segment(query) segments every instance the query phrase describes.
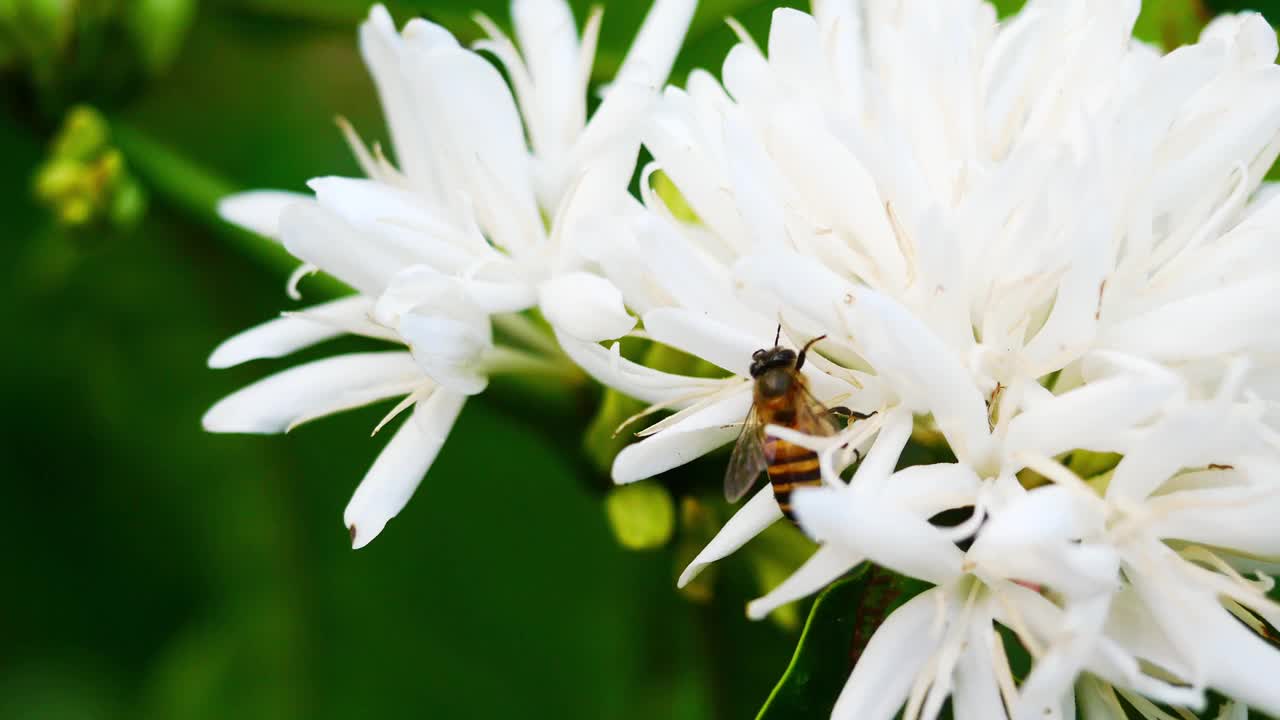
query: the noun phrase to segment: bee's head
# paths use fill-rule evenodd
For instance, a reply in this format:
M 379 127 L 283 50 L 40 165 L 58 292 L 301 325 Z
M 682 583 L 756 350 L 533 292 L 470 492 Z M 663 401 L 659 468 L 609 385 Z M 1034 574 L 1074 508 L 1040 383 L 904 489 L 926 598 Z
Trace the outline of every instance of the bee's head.
M 753 353 L 752 360 L 749 371 L 752 378 L 758 378 L 767 371 L 776 368 L 789 368 L 794 366 L 797 357 L 795 351 L 775 345 L 772 349 L 759 349 Z

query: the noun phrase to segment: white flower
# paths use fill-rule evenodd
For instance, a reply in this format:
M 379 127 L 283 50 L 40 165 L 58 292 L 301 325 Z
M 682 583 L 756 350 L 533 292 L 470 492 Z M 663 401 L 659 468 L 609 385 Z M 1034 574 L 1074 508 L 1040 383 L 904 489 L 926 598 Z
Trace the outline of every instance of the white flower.
M 1164 57 L 1128 38 L 1138 3 L 1036 2 L 1002 25 L 984 2 L 820 2 L 815 18 L 787 8 L 776 11 L 766 56 L 747 42 L 734 48 L 724 62 L 724 89 L 706 73 L 691 73 L 687 90 L 668 89 L 644 142 L 701 220 L 697 226 L 674 221 L 650 192 L 643 211 L 625 217 L 598 262 L 644 320 L 648 335 L 742 376 L 752 350 L 768 343 L 770 327 L 780 318 L 794 343 L 824 334 L 809 375 L 819 399 L 868 411 L 885 405 L 929 416 L 958 458 L 986 478 L 1016 473 L 1019 444 L 1051 446 L 1063 453 L 1087 439 L 1107 451 L 1114 433 L 1157 412 L 1170 376 L 1183 393 L 1202 397 L 1222 379 L 1229 356 L 1252 357 L 1260 393 L 1274 387 L 1279 305 L 1261 300 L 1280 278 L 1280 256 L 1267 250 L 1269 233 L 1280 227 L 1280 205 L 1255 190 L 1280 146 L 1280 68 L 1273 66 L 1275 36 L 1258 15 L 1231 16 L 1211 24 L 1202 42 Z M 622 483 L 669 469 L 733 439 L 731 421 L 748 406 L 746 382 L 711 385 L 657 374 L 624 378 L 604 348 L 564 342 L 571 355 L 604 382 L 683 412 L 618 457 L 614 478 Z M 1076 413 L 1053 438 L 1017 419 L 1055 396 L 1106 377 L 1112 415 Z M 776 517 L 760 497 L 730 526 L 729 550 Z
M 678 222 L 644 182 L 645 205 L 621 217 L 596 261 L 642 318 L 647 336 L 717 364 L 734 376 L 708 382 L 626 364 L 601 346 L 560 338 L 567 351 L 599 380 L 675 413 L 618 456 L 613 478 L 622 483 L 668 470 L 730 441 L 750 402 L 744 367 L 779 319 L 793 345 L 823 334 L 806 374 L 819 400 L 880 413 L 819 444 L 828 490 L 795 497 L 801 522 L 825 543 L 807 566 L 750 610 L 754 616 L 819 588 L 864 558 L 933 582 L 947 632 L 858 665 L 837 715 L 889 718 L 901 703 L 933 712 L 975 663 L 956 660 L 1000 621 L 1044 654 L 1023 687 L 1002 693 L 1013 718 L 1071 710 L 1064 701 L 1081 670 L 1165 702 L 1197 706 L 1209 686 L 1273 713 L 1280 705 L 1260 679 L 1280 658 L 1227 616 L 1218 595 L 1260 614 L 1273 611 L 1225 568 L 1280 557 L 1275 528 L 1243 498 L 1268 499 L 1279 457 L 1266 410 L 1280 400 L 1280 305 L 1271 300 L 1280 279 L 1280 201 L 1260 181 L 1280 150 L 1280 80 L 1274 31 L 1255 13 L 1218 18 L 1195 44 L 1164 56 L 1130 37 L 1137 1 L 1035 0 L 1003 24 L 979 0 L 816 2 L 813 17 L 788 8 L 775 12 L 766 53 L 744 41 L 725 60 L 722 86 L 705 73 L 692 73 L 686 90 L 667 89 L 644 142 L 699 219 Z M 966 499 L 985 526 L 969 558 L 944 550 L 923 509 L 894 508 L 888 479 L 916 422 L 940 435 L 978 486 Z M 681 583 L 782 517 L 765 487 L 737 513 L 686 570 Z M 1102 497 L 1073 474 L 1059 470 L 1070 452 L 1086 452 L 1124 455 Z M 1150 495 L 1186 481 L 1183 469 L 1231 464 L 1233 471 L 1209 470 L 1212 504 L 1184 494 L 1168 506 Z M 1236 551 L 1215 570 L 1185 555 L 1188 541 Z M 1118 613 L 1135 606 L 1146 623 L 1137 639 L 1119 633 Z M 920 669 L 921 684 L 880 691 L 904 665 Z M 854 448 L 867 455 L 846 488 L 839 473 L 855 459 Z M 1257 667 L 1237 674 L 1227 659 L 1237 649 Z M 1142 663 L 1154 662 L 1188 687 L 1150 675 Z M 1020 619 L 1004 614 L 1010 597 L 1025 598 Z M 1037 474 L 1064 484 L 1027 492 Z M 1018 583 L 1050 589 L 1051 599 Z
M 558 353 L 551 340 L 515 313 L 539 304 L 571 334 L 618 337 L 634 322 L 602 279 L 558 278 L 567 271 L 584 269 L 585 260 L 561 240 L 575 223 L 575 188 L 588 185 L 578 204 L 625 192 L 639 148 L 639 133 L 658 85 L 666 79 L 693 11 L 694 0 L 657 0 L 597 111 L 587 120 L 586 98 L 600 17 L 592 15 L 580 44 L 564 0 L 514 0 L 512 7 L 519 50 L 486 19 L 478 19 L 492 37 L 480 46 L 497 54 L 512 78 L 515 96 L 489 61 L 460 45 L 446 29 L 417 18 L 398 32 L 384 7 L 375 5 L 360 31 L 360 48 L 380 95 L 396 154 L 396 166 L 375 146 L 370 152 L 345 122 L 341 126 L 367 178 L 321 177 L 308 183 L 315 196 L 259 190 L 226 198 L 219 209 L 227 220 L 277 239 L 305 264 L 295 278 L 319 268 L 356 289 L 354 296 L 286 315 L 228 340 L 214 352 L 209 364 L 220 368 L 260 357 L 277 357 L 348 332 L 407 346 L 409 352 L 357 354 L 306 364 L 260 381 L 218 403 L 205 418 L 206 429 L 227 432 L 278 432 L 315 417 L 393 397 L 405 398 L 382 423 L 410 407 L 414 408 L 357 489 L 344 514 L 355 548 L 367 544 L 403 508 L 443 443 L 467 396 L 483 391 L 490 373 L 554 361 Z M 492 318 L 552 358 L 530 357 L 515 349 L 493 345 Z

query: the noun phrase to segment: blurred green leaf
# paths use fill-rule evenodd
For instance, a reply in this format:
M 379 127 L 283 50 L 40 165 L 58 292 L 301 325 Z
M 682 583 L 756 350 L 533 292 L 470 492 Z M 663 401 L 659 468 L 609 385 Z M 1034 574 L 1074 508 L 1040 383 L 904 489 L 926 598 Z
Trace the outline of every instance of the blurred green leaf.
M 864 563 L 853 570 L 850 575 L 832 584 L 815 601 L 791 661 L 783 675 L 757 716 L 757 720 L 782 720 L 788 718 L 813 718 L 829 716 L 836 699 L 850 672 L 850 649 L 856 628 L 857 611 L 867 591 L 868 565 Z
M 180 49 L 196 10 L 196 0 L 132 0 L 126 4 L 124 19 L 125 27 L 137 46 L 143 63 L 149 73 L 156 74 L 168 68 Z
M 776 522 L 760 534 L 759 541 L 752 544 L 745 552 L 758 581 L 760 594 L 764 594 L 777 586 L 796 571 L 814 552 L 815 544 L 792 522 Z M 800 623 L 799 608 L 796 602 L 780 607 L 768 617 L 785 629 L 795 630 Z
M 1211 17 L 1202 0 L 1163 0 L 1159 2 L 1145 2 L 1134 29 L 1134 35 L 1139 38 L 1159 45 L 1168 51 L 1183 45 L 1195 42 L 1201 29 L 1207 24 Z
M 904 577 L 864 562 L 826 589 L 814 604 L 791 662 L 759 714 L 757 720 L 824 717 L 829 715 L 858 657 L 880 624 L 901 605 L 930 587 L 927 583 Z

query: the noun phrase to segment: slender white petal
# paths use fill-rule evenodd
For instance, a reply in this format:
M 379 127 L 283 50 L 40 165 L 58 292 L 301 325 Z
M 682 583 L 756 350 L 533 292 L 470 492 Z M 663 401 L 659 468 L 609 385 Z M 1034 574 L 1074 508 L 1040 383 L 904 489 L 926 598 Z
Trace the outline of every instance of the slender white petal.
M 665 403 L 676 409 L 687 407 L 701 398 L 725 387 L 723 381 L 677 375 L 651 369 L 621 357 L 617 350 L 603 347 L 595 343 L 584 342 L 562 332 L 556 332 L 557 340 L 572 360 L 591 376 L 603 384 L 638 399 L 652 403 Z
M 813 537 L 822 542 L 839 544 L 852 554 L 864 555 L 876 563 L 905 575 L 937 583 L 952 579 L 960 572 L 963 554 L 946 536 L 924 518 L 897 506 L 883 502 L 853 489 L 816 489 L 798 488 L 792 494 L 792 506 L 802 527 Z
M 893 612 L 876 631 L 868 643 L 838 699 L 832 714 L 833 720 L 890 720 L 903 704 L 918 672 L 937 648 L 939 638 L 934 631 L 938 589 L 933 589 L 914 598 Z
M 636 78 L 657 86 L 665 81 L 670 72 L 696 8 L 696 0 L 655 0 L 634 40 L 616 76 L 619 80 L 630 80 Z
M 401 426 L 383 450 L 355 491 L 344 512 L 344 523 L 350 532 L 353 549 L 361 549 L 380 534 L 387 522 L 401 511 L 415 491 L 444 443 L 465 401 L 465 396 L 439 388 L 426 400 L 419 403 L 412 414 Z
M 849 552 L 840 546 L 828 544 L 820 546 L 808 560 L 784 581 L 767 594 L 750 602 L 747 607 L 747 616 L 754 620 L 762 619 L 777 608 L 816 593 L 865 559 Z
M 271 190 L 259 190 L 239 193 L 224 197 L 218 201 L 217 212 L 221 218 L 244 229 L 275 240 L 280 240 L 280 216 L 286 206 L 310 199 L 306 194 Z
M 712 540 L 690 563 L 682 573 L 677 582 L 677 587 L 683 587 L 699 574 L 704 567 L 731 554 L 783 516 L 774 498 L 772 489 L 767 485 L 760 490 L 726 523 Z
M 412 262 L 412 258 L 392 247 L 370 241 L 370 237 L 361 235 L 337 214 L 313 202 L 293 204 L 285 208 L 280 219 L 280 229 L 282 240 L 287 250 L 297 257 L 318 267 L 361 292 L 376 296 L 399 269 Z
M 630 331 L 636 325 L 636 319 L 626 312 L 621 292 L 611 282 L 597 275 L 583 272 L 572 272 L 558 275 L 539 288 L 539 305 L 545 317 L 554 327 L 584 342 L 596 342 L 618 338 Z
M 741 388 L 641 442 L 627 446 L 616 457 L 611 471 L 615 483 L 624 484 L 648 478 L 670 469 L 687 463 L 731 441 L 739 435 L 742 429 L 741 425 L 752 403 L 750 388 L 744 384 Z
M 250 360 L 281 357 L 301 349 L 343 334 L 346 326 L 367 318 L 373 304 L 364 296 L 353 296 L 310 307 L 305 311 L 269 321 L 239 333 L 220 344 L 209 357 L 208 364 L 210 368 L 228 368 Z
M 691 354 L 708 360 L 738 375 L 747 376 L 753 352 L 771 339 L 752 338 L 733 328 L 689 310 L 677 308 L 660 308 L 644 314 L 645 330 L 656 340 Z
M 406 386 L 422 382 L 422 376 L 408 352 L 390 352 L 347 354 L 312 362 L 283 371 L 248 386 L 219 401 L 204 415 L 203 424 L 207 431 L 263 434 L 282 432 L 302 419 L 315 418 L 317 412 L 355 407 L 406 392 Z

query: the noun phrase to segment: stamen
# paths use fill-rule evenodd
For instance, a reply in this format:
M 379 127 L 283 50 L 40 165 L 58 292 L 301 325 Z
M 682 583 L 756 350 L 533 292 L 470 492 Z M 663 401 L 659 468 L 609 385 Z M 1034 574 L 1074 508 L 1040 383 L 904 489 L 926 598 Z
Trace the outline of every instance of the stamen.
M 293 271 L 287 281 L 286 288 L 287 297 L 295 301 L 303 299 L 297 286 L 303 278 L 314 273 L 319 272 L 320 268 L 310 263 L 303 263 Z
M 420 388 L 411 393 L 401 400 L 375 427 L 371 433 L 371 437 L 376 436 L 381 429 L 389 422 L 406 409 L 412 406 L 421 400 L 425 400 L 431 395 L 435 388 L 434 383 L 424 388 Z

